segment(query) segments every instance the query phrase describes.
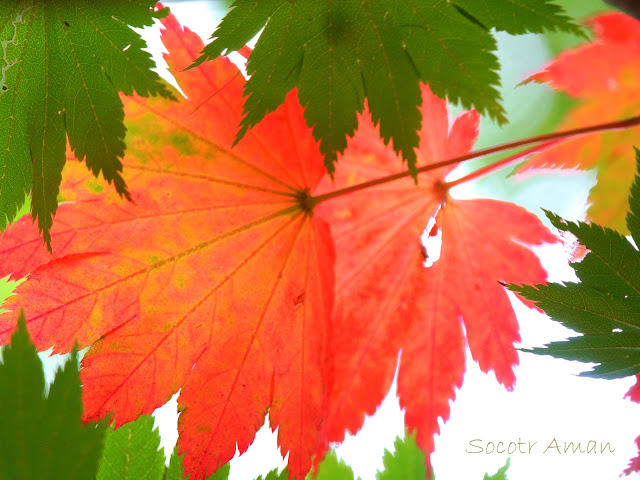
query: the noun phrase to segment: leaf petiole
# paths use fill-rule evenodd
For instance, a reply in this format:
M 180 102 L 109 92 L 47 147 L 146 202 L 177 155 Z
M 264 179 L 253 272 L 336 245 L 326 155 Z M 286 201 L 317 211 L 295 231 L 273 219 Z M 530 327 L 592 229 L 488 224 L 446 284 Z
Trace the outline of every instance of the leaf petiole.
M 515 162 L 524 160 L 529 156 L 538 153 L 540 153 L 562 142 L 559 138 L 554 140 L 551 140 L 505 158 L 499 160 L 494 163 L 487 165 L 464 176 L 450 182 L 444 182 L 442 186 L 448 191 L 453 187 L 481 177 Z
M 555 132 L 531 137 L 486 148 L 461 156 L 427 165 L 417 168 L 417 173 L 422 173 L 440 168 L 445 166 L 457 164 L 487 155 L 528 145 L 541 144 L 532 149 L 498 161 L 451 183 L 446 184 L 449 189 L 453 186 L 486 174 L 511 162 L 541 150 L 541 148 L 547 148 L 559 141 L 594 133 L 599 133 L 607 131 L 628 129 L 640 125 L 640 115 L 627 119 L 568 130 L 563 132 Z M 410 176 L 411 172 L 407 170 L 399 173 L 383 177 L 344 188 L 313 197 L 309 199 L 314 206 L 324 201 Z

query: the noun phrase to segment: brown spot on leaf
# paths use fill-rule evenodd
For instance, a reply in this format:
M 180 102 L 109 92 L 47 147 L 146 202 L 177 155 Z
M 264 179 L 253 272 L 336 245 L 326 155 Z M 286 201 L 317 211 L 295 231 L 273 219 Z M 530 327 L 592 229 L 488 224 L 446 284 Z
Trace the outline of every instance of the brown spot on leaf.
M 297 309 L 303 305 L 305 300 L 305 292 L 303 291 L 296 297 L 295 302 L 295 309 Z

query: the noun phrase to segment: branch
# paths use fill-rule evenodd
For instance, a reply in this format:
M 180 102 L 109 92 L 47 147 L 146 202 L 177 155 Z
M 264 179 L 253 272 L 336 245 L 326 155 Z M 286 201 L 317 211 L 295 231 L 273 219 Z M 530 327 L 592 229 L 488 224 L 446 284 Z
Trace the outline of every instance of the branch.
M 422 173 L 450 165 L 458 164 L 491 154 L 524 146 L 548 142 L 555 140 L 566 140 L 594 133 L 600 133 L 608 131 L 628 129 L 640 125 L 640 115 L 628 119 L 589 126 L 561 132 L 556 132 L 527 138 L 487 148 L 451 159 L 424 166 L 417 169 L 417 173 Z M 312 206 L 324 201 L 361 190 L 411 176 L 410 170 L 365 182 L 310 198 Z

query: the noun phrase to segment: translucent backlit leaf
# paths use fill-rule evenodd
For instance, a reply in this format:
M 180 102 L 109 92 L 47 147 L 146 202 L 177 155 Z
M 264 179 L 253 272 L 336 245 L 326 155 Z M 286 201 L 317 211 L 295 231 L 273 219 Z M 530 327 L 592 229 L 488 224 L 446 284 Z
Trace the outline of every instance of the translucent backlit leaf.
M 491 200 L 455 200 L 448 195 L 442 181 L 453 167 L 444 167 L 419 176 L 418 188 L 410 177 L 369 188 L 320 204 L 316 209 L 331 223 L 336 243 L 336 289 L 330 349 L 332 386 L 327 391 L 327 415 L 322 427 L 324 444 L 342 441 L 346 430 L 354 433 L 362 426 L 365 415 L 372 415 L 389 390 L 402 348 L 398 381 L 400 404 L 406 409 L 405 424 L 410 431 L 416 430 L 416 441 L 428 455 L 434 450 L 433 435 L 439 431 L 438 418 L 449 419 L 449 404 L 463 380 L 466 342 L 483 371 L 494 370 L 499 381 L 511 389 L 516 381 L 512 370 L 518 359 L 513 343 L 519 341 L 517 321 L 505 290 L 498 281 L 522 277 L 545 281 L 546 273 L 528 246 L 557 241 L 534 215 L 513 204 Z M 469 153 L 477 135 L 478 117 L 476 112 L 463 113 L 450 126 L 446 104 L 423 87 L 424 124 L 420 133 L 421 143 L 416 153 L 420 166 Z M 323 189 L 346 187 L 398 172 L 397 158 L 391 148 L 385 147 L 370 119 L 364 114 L 359 130 L 350 143 L 336 170 L 334 186 L 328 179 Z M 421 238 L 430 219 L 436 215 L 435 230 L 442 233 L 442 248 L 439 260 L 428 269 L 424 263 L 433 253 L 423 247 Z
M 619 13 L 609 13 L 591 19 L 588 23 L 594 30 L 596 36 L 593 41 L 564 52 L 541 71 L 531 76 L 530 80 L 550 83 L 552 87 L 578 99 L 578 104 L 570 112 L 560 128 L 568 129 L 628 118 L 637 115 L 640 110 L 640 21 Z M 625 220 L 628 204 L 629 192 L 635 171 L 635 159 L 632 146 L 640 143 L 640 127 L 624 130 L 588 135 L 563 142 L 534 157 L 519 168 L 519 172 L 540 168 L 597 169 L 597 183 L 590 192 L 589 199 L 588 220 L 628 234 Z
M 20 303 L 26 306 L 29 328 L 39 349 L 69 350 L 75 341 L 92 346 L 83 360 L 85 418 L 92 420 L 113 411 L 117 427 L 159 407 L 180 389 L 180 451 L 191 480 L 203 479 L 231 459 L 237 449 L 246 450 L 269 410 L 272 425 L 279 428 L 279 442 L 293 476 L 306 474 L 318 443 L 317 434 L 321 420 L 325 345 L 333 288 L 333 248 L 327 225 L 307 208 L 304 200 L 325 174 L 321 154 L 302 117 L 302 111 L 293 92 L 283 106 L 247 135 L 243 143 L 232 149 L 236 123 L 241 119 L 243 76 L 226 58 L 183 73 L 202 47 L 201 39 L 169 18 L 163 39 L 170 53 L 166 59 L 188 98 L 175 103 L 161 98 L 125 100 L 130 136 L 125 175 L 134 203 L 122 202 L 114 193 L 97 195 L 90 173 L 82 177 L 82 164 L 69 161 L 65 183 L 76 192 L 60 209 L 52 234 L 53 261 L 37 241 L 37 232 L 25 218 L 5 233 L 0 246 L 3 270 L 17 278 L 30 274 L 5 307 L 14 312 Z M 10 313 L 0 317 L 0 336 L 6 340 L 14 327 Z M 198 109 L 213 88 L 221 92 Z

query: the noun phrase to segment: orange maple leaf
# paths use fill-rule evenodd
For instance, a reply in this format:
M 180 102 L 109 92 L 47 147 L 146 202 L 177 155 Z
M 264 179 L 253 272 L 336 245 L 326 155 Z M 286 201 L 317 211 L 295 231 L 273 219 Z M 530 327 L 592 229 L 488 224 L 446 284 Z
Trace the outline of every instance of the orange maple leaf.
M 531 76 L 529 81 L 548 82 L 555 88 L 579 99 L 578 105 L 570 111 L 561 128 L 568 129 L 582 127 L 603 121 L 623 119 L 636 115 L 640 112 L 640 21 L 620 13 L 610 13 L 593 18 L 588 23 L 594 30 L 596 38 L 591 42 L 564 52 L 540 72 Z M 534 169 L 547 168 L 588 169 L 597 168 L 597 183 L 590 192 L 588 215 L 589 220 L 628 233 L 625 218 L 628 207 L 629 192 L 636 170 L 635 156 L 632 146 L 640 144 L 640 127 L 631 129 L 590 135 L 566 141 L 539 154 L 519 168 L 518 172 Z
M 333 244 L 326 223 L 306 209 L 304 201 L 324 176 L 323 159 L 292 93 L 284 105 L 249 132 L 241 144 L 232 148 L 236 127 L 241 119 L 243 77 L 232 63 L 222 58 L 183 73 L 203 47 L 201 39 L 169 17 L 162 38 L 168 50 L 167 62 L 188 98 L 178 102 L 125 98 L 129 139 L 124 166 L 134 204 L 90 192 L 95 183 L 81 163 L 69 163 L 62 194 L 74 201 L 60 206 L 52 233 L 53 261 L 38 243 L 37 230 L 24 219 L 4 234 L 0 255 L 3 270 L 18 278 L 30 275 L 5 306 L 12 312 L 24 303 L 30 331 L 39 351 L 53 346 L 55 352 L 69 352 L 74 342 L 91 347 L 83 360 L 82 379 L 86 419 L 98 418 L 114 410 L 116 427 L 156 409 L 180 389 L 179 445 L 185 467 L 193 480 L 203 479 L 232 458 L 237 448 L 244 453 L 264 421 L 267 410 L 284 453 L 289 452 L 290 475 L 303 478 L 310 468 L 312 454 L 317 450 L 322 410 L 326 341 L 333 294 Z M 5 342 L 14 328 L 15 314 L 0 315 L 0 339 Z M 219 93 L 196 110 L 211 90 Z
M 484 371 L 495 370 L 498 380 L 511 389 L 517 356 L 512 344 L 519 340 L 517 321 L 500 281 L 541 284 L 547 276 L 528 246 L 556 240 L 535 216 L 514 205 L 490 200 L 458 201 L 446 196 L 441 183 L 450 166 L 421 176 L 418 189 L 410 178 L 321 202 L 312 213 L 310 196 L 395 172 L 402 164 L 366 116 L 338 167 L 335 185 L 318 186 L 324 174 L 323 162 L 294 94 L 233 148 L 234 131 L 241 117 L 243 77 L 225 58 L 182 72 L 203 47 L 199 38 L 169 18 L 162 38 L 170 53 L 166 60 L 188 98 L 172 104 L 158 98 L 125 100 L 129 135 L 125 173 L 135 204 L 95 192 L 101 188 L 77 161 L 67 164 L 62 192 L 69 203 L 61 204 L 52 233 L 53 261 L 41 244 L 37 230 L 26 219 L 8 229 L 0 244 L 0 268 L 18 278 L 29 275 L 6 306 L 12 310 L 25 303 L 29 328 L 38 348 L 67 352 L 75 341 L 91 347 L 83 362 L 82 376 L 86 416 L 93 419 L 114 410 L 117 426 L 155 409 L 180 388 L 179 446 L 189 478 L 202 480 L 220 465 L 249 446 L 267 411 L 284 453 L 289 452 L 289 474 L 301 479 L 309 470 L 313 455 L 361 426 L 365 413 L 373 413 L 388 390 L 402 349 L 398 389 L 410 429 L 417 429 L 420 447 L 431 453 L 438 417 L 448 418 L 450 401 L 463 380 L 465 340 Z M 449 130 L 446 104 L 425 89 L 419 157 L 423 165 L 468 152 L 476 139 L 477 113 L 462 114 Z M 444 236 L 441 259 L 426 270 L 420 234 L 445 199 L 436 221 Z M 324 218 L 330 220 L 339 250 L 334 315 L 333 242 Z M 0 341 L 6 341 L 14 326 L 14 315 L 0 315 Z
M 401 405 L 406 409 L 405 424 L 408 429 L 417 431 L 417 442 L 427 455 L 434 451 L 433 436 L 439 432 L 438 418 L 449 419 L 449 403 L 463 383 L 466 341 L 483 371 L 494 370 L 499 381 L 511 390 L 515 382 L 513 367 L 519 361 L 513 343 L 520 340 L 516 318 L 504 287 L 499 282 L 545 282 L 546 274 L 537 257 L 525 246 L 557 241 L 536 216 L 513 204 L 491 200 L 454 200 L 443 189 L 443 179 L 454 167 L 449 166 L 420 175 L 418 187 L 409 178 L 366 189 L 320 204 L 316 210 L 331 223 L 336 245 L 336 291 L 329 349 L 331 387 L 327 389 L 327 413 L 322 426 L 323 446 L 344 440 L 345 430 L 355 433 L 362 426 L 365 414 L 373 414 L 389 390 L 398 361 L 398 353 L 402 351 L 398 377 L 398 393 Z M 462 155 L 470 151 L 477 136 L 478 116 L 475 111 L 461 114 L 450 127 L 446 103 L 423 87 L 423 122 L 417 154 L 419 167 Z M 359 129 L 336 166 L 336 186 L 325 184 L 322 188 L 346 187 L 398 172 L 399 161 L 391 147 L 384 145 L 366 113 L 360 120 Z M 437 214 L 436 228 L 442 231 L 441 258 L 428 269 L 424 265 L 427 255 L 420 240 L 429 219 Z

